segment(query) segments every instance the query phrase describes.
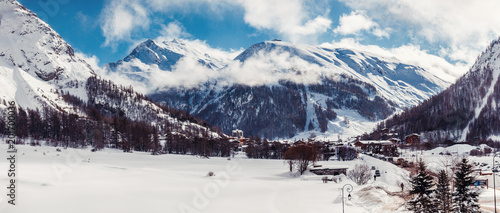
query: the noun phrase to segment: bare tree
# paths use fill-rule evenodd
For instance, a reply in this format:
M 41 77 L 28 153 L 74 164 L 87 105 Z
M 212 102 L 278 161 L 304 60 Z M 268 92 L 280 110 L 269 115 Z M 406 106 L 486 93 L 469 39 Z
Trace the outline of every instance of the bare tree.
M 285 159 L 288 160 L 290 167 L 292 163 L 296 166 L 301 175 L 306 171 L 309 165 L 311 165 L 319 159 L 318 151 L 317 147 L 313 144 L 308 144 L 300 143 L 300 144 L 290 147 L 285 153 Z M 294 161 L 292 162 L 294 163 L 290 162 L 289 161 Z
M 349 171 L 348 174 L 348 178 L 349 178 L 359 185 L 363 185 L 367 183 L 371 178 L 371 174 L 369 166 L 365 164 L 356 164 L 353 170 Z
M 292 172 L 294 164 L 295 164 L 295 159 L 297 158 L 297 154 L 295 149 L 293 149 L 290 148 L 284 153 L 283 158 L 285 159 L 285 163 L 288 164 L 290 172 Z

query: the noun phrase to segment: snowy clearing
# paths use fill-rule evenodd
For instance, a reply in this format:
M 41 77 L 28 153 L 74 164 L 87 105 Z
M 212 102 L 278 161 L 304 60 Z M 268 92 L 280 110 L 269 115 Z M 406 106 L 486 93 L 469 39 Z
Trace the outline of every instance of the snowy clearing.
M 311 173 L 301 176 L 289 173 L 282 160 L 264 160 L 248 159 L 241 154 L 229 161 L 225 158 L 216 158 L 204 159 L 192 156 L 178 155 L 164 155 L 154 156 L 147 153 L 124 153 L 118 150 L 106 150 L 98 152 L 76 149 L 64 149 L 60 152 L 56 152 L 56 147 L 35 147 L 18 145 L 16 172 L 16 206 L 7 203 L 8 196 L 0 196 L 0 212 L 72 212 L 76 213 L 101 212 L 329 212 L 338 212 L 342 208 L 340 188 L 346 184 L 352 184 L 354 188 L 351 201 L 346 199 L 345 206 L 346 212 L 377 212 L 396 211 L 405 201 L 393 193 L 401 190 L 396 183 L 404 181 L 405 171 L 385 162 L 367 157 L 362 157 L 369 165 L 381 170 L 382 174 L 375 182 L 371 180 L 367 185 L 358 186 L 341 174 L 342 182 L 336 183 L 332 182 L 322 183 L 321 177 Z M 0 163 L 0 171 L 4 171 L 0 179 L 1 185 L 6 186 L 10 178 L 6 176 L 10 162 L 4 159 Z M 335 161 L 317 162 L 323 166 L 334 165 L 348 165 L 350 168 L 364 160 L 344 162 Z M 1 144 L 0 152 L 7 153 L 7 144 Z M 8 193 L 6 187 L 1 187 L 0 193 L 4 195 Z M 207 177 L 208 171 L 213 171 L 215 176 Z
M 341 189 L 345 184 L 353 185 L 352 199 L 345 201 L 345 212 L 405 212 L 404 205 L 409 187 L 409 172 L 387 162 L 363 155 L 355 161 L 323 161 L 316 163 L 324 166 L 345 165 L 352 169 L 356 164 L 364 163 L 380 171 L 381 175 L 375 182 L 372 178 L 366 185 L 358 186 L 343 175 L 339 175 L 341 182 L 322 183 L 321 176 L 310 173 L 301 176 L 287 171 L 288 167 L 280 160 L 270 160 L 248 159 L 241 153 L 231 160 L 216 157 L 208 159 L 184 155 L 161 155 L 155 156 L 142 152 L 126 153 L 111 149 L 95 152 L 85 149 L 63 149 L 58 153 L 55 147 L 35 147 L 19 145 L 16 157 L 16 206 L 8 204 L 9 196 L 0 196 L 0 212 L 73 212 L 77 213 L 100 212 L 274 212 L 340 212 L 342 208 Z M 493 210 L 493 189 L 488 189 L 481 189 L 480 202 L 483 210 Z M 0 171 L 4 171 L 0 178 L 0 193 L 6 195 L 9 178 L 7 174 L 9 162 L 5 159 L 0 162 Z M 422 152 L 431 169 L 437 169 L 440 157 L 430 154 L 439 150 Z M 490 162 L 491 157 L 471 157 L 473 161 Z M 474 147 L 460 146 L 448 148 L 463 151 Z M 7 153 L 7 144 L 0 144 L 0 152 Z M 405 192 L 401 194 L 401 183 L 405 184 Z M 208 171 L 213 171 L 215 176 L 207 177 Z M 346 198 L 348 193 L 344 190 Z

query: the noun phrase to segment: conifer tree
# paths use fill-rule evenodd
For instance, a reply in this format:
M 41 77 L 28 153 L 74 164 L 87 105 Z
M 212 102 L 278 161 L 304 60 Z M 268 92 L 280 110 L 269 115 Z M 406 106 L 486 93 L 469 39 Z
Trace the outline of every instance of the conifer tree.
M 467 158 L 463 158 L 462 161 L 457 164 L 457 170 L 455 173 L 455 191 L 453 194 L 453 208 L 454 212 L 466 213 L 473 212 L 480 212 L 479 208 L 478 197 L 478 193 L 470 189 L 470 187 L 473 183 L 474 179 L 472 165 L 469 163 Z
M 420 161 L 418 165 L 418 173 L 410 182 L 412 186 L 412 190 L 410 192 L 411 195 L 415 195 L 415 197 L 408 202 L 409 207 L 407 208 L 411 211 L 419 213 L 431 213 L 436 211 L 435 206 L 435 199 L 433 195 L 434 190 L 430 189 L 436 184 L 433 183 L 433 179 L 429 174 L 426 169 L 424 162 Z
M 437 186 L 435 191 L 436 193 L 436 197 L 437 201 L 436 205 L 438 210 L 441 212 L 445 213 L 452 212 L 451 207 L 451 199 L 450 182 L 449 184 L 450 179 L 447 174 L 445 170 L 441 170 L 438 175 L 438 181 Z

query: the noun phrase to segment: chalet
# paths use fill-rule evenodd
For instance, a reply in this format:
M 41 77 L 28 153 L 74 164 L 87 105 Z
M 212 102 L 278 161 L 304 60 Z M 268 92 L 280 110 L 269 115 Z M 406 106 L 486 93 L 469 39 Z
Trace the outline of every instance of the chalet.
M 394 150 L 398 149 L 397 148 L 397 144 L 390 140 L 382 140 L 378 141 L 374 140 L 368 140 L 364 141 L 362 140 L 354 143 L 355 147 L 359 150 L 367 152 L 378 153 L 382 153 L 385 155 L 390 156 L 394 155 Z
M 388 140 L 395 144 L 400 144 L 401 142 L 402 141 L 398 138 L 391 138 Z
M 236 138 L 240 139 L 238 138 L 243 138 L 243 131 L 238 129 L 234 130 L 232 132 L 232 137 Z
M 389 133 L 389 129 L 387 128 L 383 128 L 385 129 L 380 130 L 380 133 L 383 135 L 387 135 Z
M 379 141 L 375 140 L 362 140 L 355 143 L 354 142 L 355 147 L 359 150 L 368 151 L 372 151 L 375 149 L 381 149 L 385 147 L 389 147 L 395 145 L 392 141 L 386 140 Z
M 420 135 L 415 133 L 408 135 L 405 137 L 405 143 L 408 145 L 416 144 L 420 144 Z
M 332 166 L 320 167 L 315 167 L 308 170 L 317 175 L 338 175 L 342 174 L 346 175 L 347 173 L 348 166 L 340 165 L 330 165 Z
M 249 146 L 245 144 L 249 141 L 249 138 L 244 138 L 243 135 L 243 131 L 238 129 L 234 130 L 233 129 L 231 136 L 233 137 L 229 137 L 229 142 L 234 144 L 238 144 L 238 151 L 243 152 L 244 152 L 247 146 Z

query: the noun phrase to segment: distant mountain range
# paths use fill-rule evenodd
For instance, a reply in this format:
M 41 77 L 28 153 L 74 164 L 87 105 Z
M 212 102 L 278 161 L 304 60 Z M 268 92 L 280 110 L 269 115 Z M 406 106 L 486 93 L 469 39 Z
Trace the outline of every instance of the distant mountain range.
M 191 134 L 210 131 L 211 126 L 218 126 L 225 134 L 234 129 L 241 129 L 248 135 L 270 138 L 295 138 L 313 133 L 326 137 L 337 135 L 352 136 L 371 131 L 374 127 L 387 128 L 400 134 L 419 133 L 430 140 L 455 140 L 462 141 L 496 139 L 500 138 L 499 109 L 500 41 L 496 41 L 480 56 L 470 71 L 454 84 L 423 68 L 401 62 L 396 58 L 383 56 L 361 50 L 289 43 L 280 41 L 268 41 L 255 44 L 235 56 L 210 48 L 202 42 L 179 39 L 168 41 L 157 41 L 150 39 L 140 44 L 124 59 L 104 66 L 108 71 L 125 76 L 150 88 L 147 96 L 137 93 L 129 86 L 119 86 L 108 80 L 102 80 L 86 62 L 75 54 L 73 48 L 62 39 L 52 28 L 15 0 L 0 1 L 0 82 L 0 111 L 6 112 L 6 101 L 15 100 L 18 106 L 24 109 L 37 109 L 41 115 L 48 110 L 59 114 L 61 119 L 68 114 L 74 115 L 82 121 L 88 120 L 97 125 L 102 117 L 113 118 L 126 118 L 133 122 L 144 122 L 156 127 L 165 134 L 174 130 Z M 188 114 L 176 109 L 185 110 Z
M 376 123 L 399 111 L 416 105 L 445 89 L 451 83 L 420 67 L 402 63 L 395 58 L 389 58 L 363 51 L 340 48 L 329 48 L 311 45 L 295 44 L 279 41 L 268 41 L 252 45 L 232 60 L 226 56 L 214 55 L 208 49 L 200 50 L 200 46 L 191 45 L 189 41 L 178 39 L 160 42 L 150 39 L 139 45 L 125 59 L 107 65 L 108 70 L 126 75 L 130 78 L 148 85 L 153 81 L 158 81 L 156 73 L 178 72 L 176 65 L 183 59 L 195 61 L 212 76 L 194 86 L 172 85 L 166 84 L 152 89 L 148 96 L 152 99 L 189 112 L 204 119 L 209 123 L 220 127 L 227 133 L 236 128 L 244 130 L 245 134 L 270 138 L 291 138 L 297 135 L 312 132 L 330 134 L 355 135 L 372 130 Z

